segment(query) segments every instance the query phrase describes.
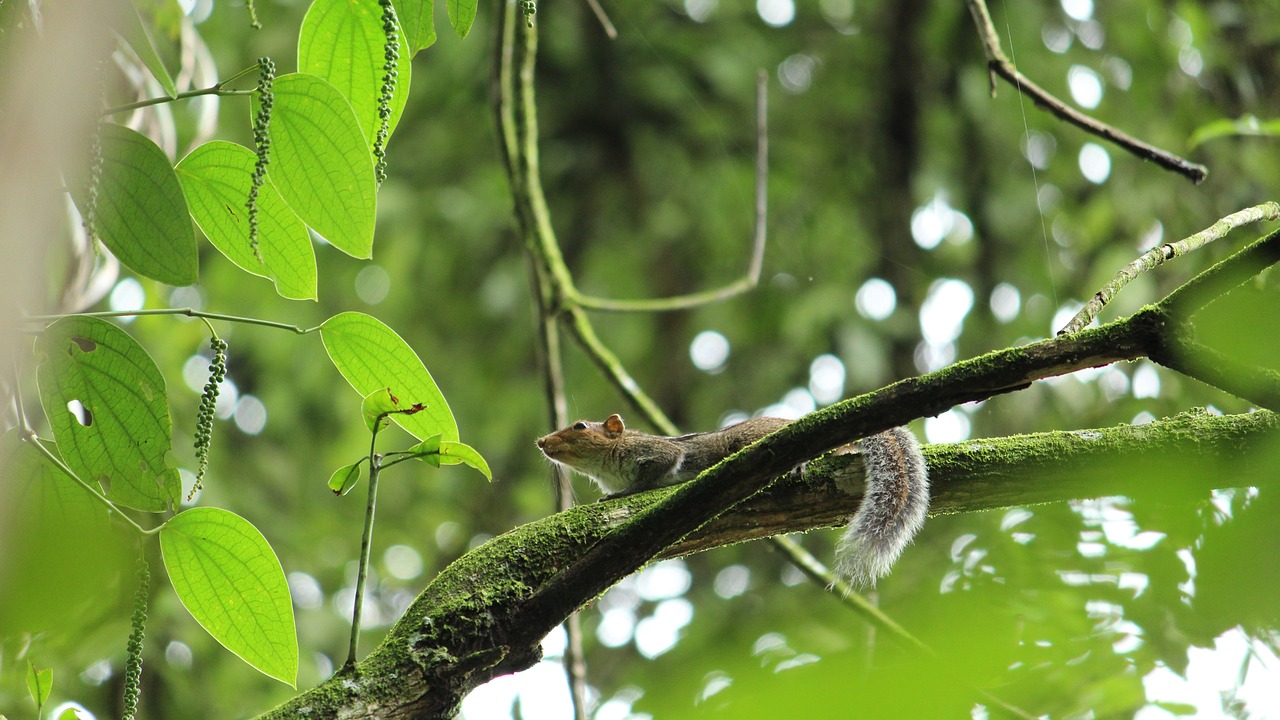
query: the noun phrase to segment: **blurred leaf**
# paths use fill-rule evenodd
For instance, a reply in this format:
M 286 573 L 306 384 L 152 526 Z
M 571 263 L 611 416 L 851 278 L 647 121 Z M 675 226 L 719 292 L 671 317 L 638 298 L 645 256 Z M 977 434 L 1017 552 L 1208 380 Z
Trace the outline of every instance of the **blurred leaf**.
M 28 659 L 27 685 L 29 693 L 39 709 L 43 707 L 48 698 L 51 691 L 53 670 L 51 668 L 37 669 L 32 662 Z
M 335 247 L 353 257 L 366 258 L 371 256 L 375 220 L 376 186 L 372 153 L 352 106 L 337 88 L 321 78 L 301 73 L 282 75 L 275 80 L 273 114 L 270 122 L 271 156 L 268 175 L 287 204 L 304 222 Z M 254 95 L 254 112 L 259 98 Z
M 156 50 L 154 44 L 135 7 L 126 0 L 111 0 L 116 7 L 113 16 L 119 24 L 114 28 L 133 50 L 155 78 L 169 97 L 176 97 L 177 91 L 173 81 Z
M 1175 716 L 1192 716 L 1197 714 L 1199 710 L 1196 705 L 1167 701 L 1156 701 L 1151 704 Z
M 458 431 L 455 419 L 444 397 L 419 357 L 397 333 L 377 319 L 359 312 L 345 312 L 330 318 L 321 325 L 322 341 L 336 368 L 363 398 L 380 388 L 387 388 L 399 399 L 402 407 L 422 403 L 424 410 L 412 415 L 396 415 L 390 416 L 406 430 L 420 439 L 439 434 L 448 440 L 458 440 Z
M 410 48 L 410 54 L 401 54 L 401 58 L 410 58 L 422 50 L 434 44 L 437 38 L 434 25 L 433 12 L 434 0 L 396 0 L 395 5 L 396 11 Z
M 447 11 L 451 24 L 459 38 L 465 38 L 468 34 L 474 21 L 477 10 L 477 0 L 447 0 Z
M 78 710 L 73 707 L 68 707 L 58 716 L 57 720 L 80 720 L 81 717 Z
M 198 256 L 196 243 L 183 191 L 165 153 L 148 138 L 126 127 L 106 122 L 99 124 L 101 135 L 102 169 L 97 206 L 97 226 L 99 238 L 123 264 L 143 276 L 174 286 L 191 285 L 198 281 Z M 82 180 L 72 188 L 82 215 L 86 210 L 86 181 Z
M 385 36 L 382 25 L 381 10 L 377 0 L 314 0 L 301 25 L 298 47 L 298 70 L 326 80 L 343 93 L 355 111 L 370 147 L 374 146 L 380 126 L 379 103 L 384 74 Z M 389 132 L 393 132 L 403 111 L 409 92 L 411 71 L 410 54 L 405 46 L 401 32 L 395 89 L 391 105 Z
M 340 468 L 333 473 L 328 482 L 328 487 L 336 494 L 342 496 L 347 494 L 359 481 L 363 477 L 362 468 L 362 460 Z
M 0 548 L 0 588 L 22 588 L 22 592 L 0 592 L 0 638 L 54 629 L 74 639 L 117 608 L 116 583 L 129 566 L 129 545 L 119 529 L 111 526 L 107 509 L 52 463 L 36 448 L 19 439 L 16 429 L 0 437 Z M 59 453 L 56 443 L 44 443 L 54 457 Z
M 401 409 L 399 399 L 391 393 L 390 388 L 382 388 L 369 394 L 363 399 L 361 409 L 366 426 L 371 432 L 377 429 L 385 428 L 389 423 L 389 418 L 386 414 Z
M 217 508 L 193 508 L 173 516 L 160 530 L 160 541 L 164 563 L 176 593 L 191 615 L 222 645 L 259 671 L 292 687 L 296 685 L 299 651 L 288 584 L 279 561 L 265 538 L 252 524 L 234 513 Z
M 180 490 L 180 478 L 171 461 L 172 441 L 165 380 L 149 355 L 132 337 L 111 323 L 95 318 L 73 316 L 57 320 L 42 333 L 36 344 L 41 363 L 38 372 L 41 402 L 68 466 L 85 482 L 100 484 L 109 500 L 147 512 L 161 512 L 175 506 Z M 79 402 L 79 414 L 68 404 Z
M 1246 115 L 1234 120 L 1224 118 L 1210 122 L 1199 127 L 1194 131 L 1189 140 L 1190 149 L 1195 149 L 1206 142 L 1224 137 L 1245 136 L 1272 137 L 1280 137 L 1280 119 L 1262 120 L 1253 115 Z
M 254 152 L 238 144 L 222 141 L 212 141 L 193 149 L 175 168 L 193 217 L 210 242 L 225 256 L 246 272 L 271 279 L 280 295 L 292 299 L 317 299 L 317 276 L 315 256 L 305 225 L 284 202 L 271 182 L 261 186 L 258 202 L 259 242 L 263 259 L 260 263 L 249 245 L 249 224 L 245 203 L 249 195 L 255 161 Z

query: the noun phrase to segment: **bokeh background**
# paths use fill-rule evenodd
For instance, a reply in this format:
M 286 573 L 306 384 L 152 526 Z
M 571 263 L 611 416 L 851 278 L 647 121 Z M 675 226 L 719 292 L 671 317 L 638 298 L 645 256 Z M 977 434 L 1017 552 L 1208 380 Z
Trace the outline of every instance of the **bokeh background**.
M 746 270 L 753 215 L 754 87 L 758 67 L 769 73 L 769 238 L 760 288 L 729 302 L 677 314 L 596 316 L 601 337 L 682 428 L 699 431 L 758 412 L 792 416 L 960 359 L 1052 335 L 1109 276 L 1145 249 L 1199 231 L 1224 214 L 1276 197 L 1280 146 L 1265 131 L 1280 114 L 1280 17 L 1273 2 L 998 2 L 990 7 L 1006 51 L 1023 72 L 1071 104 L 1138 137 L 1208 165 L 1212 175 L 1199 187 L 1061 123 L 1002 83 L 992 98 L 983 54 L 965 4 L 883 0 L 606 2 L 619 37 L 610 41 L 583 1 L 540 2 L 539 113 L 544 187 L 566 259 L 584 292 L 616 298 L 655 297 L 717 287 Z M 798 574 L 760 542 L 659 564 L 614 588 L 583 612 L 594 717 L 948 716 L 997 714 L 974 686 L 1036 714 L 1058 717 L 1275 717 L 1277 578 L 1256 560 L 1275 556 L 1275 487 L 1126 497 L 1126 482 L 1145 468 L 1115 467 L 1115 497 L 933 519 L 874 595 L 881 607 L 941 653 L 928 669 Z M 532 441 L 547 430 L 527 263 L 516 235 L 490 100 L 496 3 L 483 3 L 469 38 L 456 38 L 438 6 L 439 42 L 415 58 L 410 102 L 389 147 L 390 177 L 380 190 L 374 260 L 358 261 L 319 244 L 320 300 L 288 302 L 202 243 L 200 285 L 174 289 L 118 272 L 98 255 L 97 289 L 71 278 L 75 222 L 44 238 L 6 236 L 4 249 L 42 242 L 48 254 L 35 307 L 54 310 L 188 307 L 312 326 L 345 309 L 373 314 L 397 330 L 420 354 L 453 407 L 463 436 L 493 467 L 492 486 L 466 468 L 397 467 L 383 479 L 363 642 L 366 652 L 439 568 L 486 539 L 552 511 L 550 476 Z M 361 491 L 336 499 L 324 485 L 331 472 L 367 451 L 359 400 L 326 359 L 318 337 L 220 322 L 230 353 L 206 486 L 195 502 L 233 509 L 262 529 L 280 557 L 293 591 L 302 655 L 300 688 L 325 679 L 343 659 L 364 507 Z M 1198 406 L 1240 413 L 1248 404 L 1144 361 L 1079 373 L 915 424 L 925 442 L 1146 422 Z M 239 717 L 258 713 L 293 694 L 223 651 L 181 608 L 157 564 L 144 668 L 143 717 Z M 96 587 L 94 608 L 43 634 L 0 643 L 0 713 L 29 718 L 24 659 L 56 668 L 54 697 L 103 718 L 118 712 L 132 575 L 128 567 Z M 268 55 L 291 72 L 306 2 L 258 0 L 263 30 L 252 31 L 240 2 L 139 3 L 169 63 L 191 87 L 204 87 Z M 180 465 L 190 470 L 198 392 L 207 379 L 207 337 L 202 323 L 157 316 L 123 321 L 167 374 Z M 175 103 L 128 117 L 177 159 L 211 135 L 251 145 L 249 100 L 234 97 Z M 570 717 L 555 633 L 538 668 L 482 687 L 463 706 L 467 719 Z M 1103 317 L 1135 311 L 1259 234 L 1252 228 L 1133 282 Z M 566 372 L 571 416 L 598 419 L 627 406 L 569 341 Z M 1231 316 L 1250 332 L 1256 358 L 1276 365 L 1267 331 L 1275 282 L 1264 276 Z M 119 103 L 146 74 L 124 56 L 110 72 Z M 830 558 L 834 531 L 799 538 L 819 557 Z M 1176 472 L 1231 476 L 1231 466 L 1208 461 Z M 408 436 L 387 432 L 385 449 L 410 445 Z

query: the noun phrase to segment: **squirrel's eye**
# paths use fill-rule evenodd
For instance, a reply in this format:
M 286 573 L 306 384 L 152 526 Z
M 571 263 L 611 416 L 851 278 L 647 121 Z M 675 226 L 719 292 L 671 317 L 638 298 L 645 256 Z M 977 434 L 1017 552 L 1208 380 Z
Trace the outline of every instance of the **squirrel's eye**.
M 573 424 L 572 429 L 578 431 L 586 430 L 588 427 L 588 423 L 584 421 L 578 421 Z

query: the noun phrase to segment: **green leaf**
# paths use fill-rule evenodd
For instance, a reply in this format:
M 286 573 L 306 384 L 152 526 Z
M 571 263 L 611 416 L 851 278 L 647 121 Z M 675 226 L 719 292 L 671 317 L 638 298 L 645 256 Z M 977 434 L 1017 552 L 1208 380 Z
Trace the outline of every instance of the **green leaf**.
M 390 389 L 385 387 L 368 394 L 362 401 L 361 411 L 367 428 L 372 432 L 376 429 L 380 430 L 389 424 L 389 413 L 402 409 L 398 398 L 391 393 Z
M 66 464 L 83 480 L 101 485 L 106 496 L 114 502 L 148 512 L 161 512 L 176 504 L 180 491 L 180 478 L 170 459 L 172 446 L 165 380 L 149 355 L 131 336 L 109 322 L 95 318 L 70 316 L 56 321 L 37 339 L 36 350 L 42 357 L 37 376 L 43 408 L 61 448 Z M 77 400 L 81 413 L 68 406 Z
M 292 299 L 317 299 L 317 275 L 315 255 L 304 224 L 285 203 L 271 183 L 263 184 L 259 196 L 259 243 L 263 258 L 260 263 L 249 245 L 249 224 L 245 203 L 249 194 L 256 157 L 252 151 L 240 145 L 224 141 L 213 141 L 194 148 L 175 168 L 193 217 L 210 242 L 225 256 L 246 272 L 271 279 L 280 295 Z
M 376 210 L 376 182 L 371 149 L 350 104 L 339 90 L 322 78 L 296 72 L 275 79 L 273 112 L 270 124 L 271 154 L 268 175 L 287 204 L 304 222 L 335 247 L 353 257 L 366 258 L 371 257 Z M 255 94 L 254 113 L 259 102 Z
M 0 546 L 5 548 L 0 565 L 0 588 L 22 588 L 21 592 L 0 592 L 0 638 L 57 630 L 58 634 L 71 637 L 87 632 L 124 607 L 103 598 L 104 588 L 112 588 L 131 567 L 133 540 L 111 524 L 107 509 L 53 463 L 30 442 L 21 441 L 15 429 L 0 438 Z M 45 441 L 44 447 L 57 458 L 57 444 Z
M 402 54 L 402 58 L 411 57 L 426 48 L 434 44 L 437 38 L 433 17 L 433 0 L 397 0 L 394 4 L 396 11 L 410 48 L 410 55 Z
M 477 0 L 447 0 L 447 11 L 451 24 L 459 38 L 465 38 L 469 32 L 476 16 Z
M 1225 137 L 1242 136 L 1275 137 L 1280 136 L 1280 119 L 1262 120 L 1253 115 L 1249 114 L 1234 120 L 1225 118 L 1213 121 L 1201 126 L 1194 131 L 1189 141 L 1190 148 L 1194 149 L 1208 141 Z
M 370 147 L 374 145 L 380 125 L 378 106 L 384 74 L 385 35 L 382 27 L 381 8 L 376 0 L 315 0 L 306 14 L 299 33 L 298 71 L 324 78 L 344 94 L 354 109 Z M 389 129 L 394 132 L 409 93 L 411 65 L 401 31 L 398 47 L 397 78 L 391 106 Z
M 469 446 L 460 442 L 443 440 L 438 435 L 429 438 L 411 448 L 408 452 L 415 454 L 416 458 L 437 467 L 446 464 L 455 464 L 464 463 L 478 470 L 492 483 L 492 475 L 490 469 L 483 457 L 475 450 Z
M 195 284 L 198 279 L 198 256 L 195 237 L 182 189 L 165 153 L 148 138 L 130 129 L 111 123 L 101 123 L 102 166 L 97 207 L 97 226 L 99 238 L 124 265 L 143 276 L 176 286 Z M 87 181 L 83 180 L 73 187 L 80 211 L 85 212 Z
M 30 695 L 35 702 L 38 709 L 43 707 L 51 692 L 53 672 L 51 668 L 37 669 L 28 659 L 27 685 Z
M 420 403 L 424 405 L 423 411 L 410 415 L 396 415 L 390 416 L 406 430 L 420 439 L 439 434 L 451 441 L 459 438 L 456 422 L 448 405 L 422 361 L 403 339 L 390 328 L 375 318 L 358 312 L 345 312 L 330 318 L 321 325 L 322 341 L 336 368 L 362 397 L 382 388 L 389 388 L 405 408 Z
M 439 450 L 443 463 L 451 460 L 455 463 L 459 461 L 479 471 L 492 483 L 493 478 L 491 471 L 487 463 L 477 451 L 464 443 L 453 441 L 442 441 Z
M 436 467 L 441 467 L 440 448 L 442 440 L 440 435 L 433 435 L 409 449 L 409 452 L 417 455 L 417 459 L 421 460 Z
M 328 482 L 328 487 L 336 494 L 342 496 L 347 494 L 359 481 L 363 477 L 362 466 L 363 460 L 340 468 L 333 473 Z
M 114 29 L 133 50 L 155 78 L 169 97 L 176 97 L 177 91 L 173 81 L 157 52 L 153 42 L 142 20 L 133 4 L 124 0 L 114 0 L 111 16 L 118 24 Z
M 81 716 L 75 707 L 68 707 L 58 716 L 57 720 L 80 720 Z M 2 716 L 0 716 L 0 720 L 2 720 Z
M 193 508 L 176 515 L 161 527 L 160 538 L 163 560 L 177 596 L 194 618 L 222 645 L 259 671 L 292 687 L 296 686 L 299 651 L 289 590 L 281 564 L 263 535 L 248 521 L 233 513 L 217 508 Z

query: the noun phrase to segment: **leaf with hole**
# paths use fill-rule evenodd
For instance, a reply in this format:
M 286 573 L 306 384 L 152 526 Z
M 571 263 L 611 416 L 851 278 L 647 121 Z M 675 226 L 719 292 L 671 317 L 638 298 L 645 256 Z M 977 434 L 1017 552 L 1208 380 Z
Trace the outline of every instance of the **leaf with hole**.
M 85 482 L 100 484 L 109 500 L 140 510 L 159 513 L 176 505 L 180 490 L 179 474 L 172 463 L 172 441 L 165 380 L 149 355 L 132 337 L 113 324 L 97 318 L 71 316 L 54 322 L 40 335 L 35 346 L 40 359 L 38 380 L 41 402 L 67 465 Z
M 177 596 L 194 618 L 222 645 L 259 671 L 292 687 L 296 685 L 299 652 L 289 589 L 281 564 L 265 538 L 252 524 L 234 513 L 217 508 L 193 508 L 176 515 L 161 527 L 160 538 L 163 561 Z

